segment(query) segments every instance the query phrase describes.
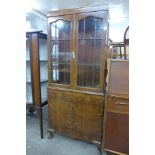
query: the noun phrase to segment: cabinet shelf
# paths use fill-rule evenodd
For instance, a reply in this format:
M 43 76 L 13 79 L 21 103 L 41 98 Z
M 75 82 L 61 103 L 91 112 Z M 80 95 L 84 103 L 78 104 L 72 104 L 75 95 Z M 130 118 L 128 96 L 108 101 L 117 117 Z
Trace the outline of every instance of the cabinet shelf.
M 27 82 L 28 84 L 32 82 L 30 80 L 26 80 L 26 84 Z
M 46 79 L 42 79 L 40 82 L 41 84 L 46 83 L 49 81 Z
M 28 101 L 27 99 L 26 104 L 31 105 L 33 105 L 33 102 L 29 100 Z
M 102 40 L 104 38 L 78 38 L 78 40 Z
M 53 39 L 50 40 L 51 42 L 56 41 L 56 42 L 59 41 L 72 41 L 69 39 L 55 39 L 51 40 Z
M 48 62 L 48 60 L 38 60 L 41 62 Z
M 41 78 L 40 83 L 45 83 L 49 81 L 46 79 L 42 79 Z M 26 83 L 31 84 L 33 82 L 30 80 L 26 80 Z
M 64 63 L 66 62 L 52 62 L 52 65 L 60 65 L 58 64 L 63 65 L 69 65 L 69 62 Z
M 42 104 L 46 102 L 47 100 L 47 98 L 46 97 L 42 97 L 41 101 L 42 99 Z
M 91 67 L 94 66 L 100 66 L 100 64 L 95 64 L 91 63 L 93 64 L 88 63 L 90 64 L 82 63 L 78 63 L 78 66 L 88 66 L 86 67 L 91 66 Z

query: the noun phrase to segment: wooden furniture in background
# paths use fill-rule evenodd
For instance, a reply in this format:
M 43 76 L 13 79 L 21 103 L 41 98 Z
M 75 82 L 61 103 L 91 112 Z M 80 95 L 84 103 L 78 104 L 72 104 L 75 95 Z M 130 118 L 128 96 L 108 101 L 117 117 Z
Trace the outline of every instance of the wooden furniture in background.
M 107 92 L 105 102 L 104 123 L 104 130 L 102 144 L 103 148 L 108 151 L 118 154 L 122 153 L 123 154 L 129 154 L 129 61 L 127 60 L 115 60 L 109 59 L 107 67 L 108 68 L 107 83 Z
M 124 34 L 124 47 L 125 59 L 127 59 L 126 54 L 127 56 L 127 52 L 129 51 L 128 47 L 129 49 L 129 26 L 128 26 L 125 31 Z
M 109 47 L 108 58 L 117 59 L 129 59 L 129 25 L 125 30 L 123 38 L 123 42 L 113 42 L 110 38 L 109 41 Z
M 47 41 L 47 35 L 40 32 L 27 32 L 26 35 L 26 106 L 28 110 L 29 108 L 29 112 L 33 113 L 36 109 L 37 110 L 39 114 L 40 126 L 40 130 L 41 138 L 43 138 L 43 128 L 42 111 L 42 107 L 47 104 L 47 94 L 48 74 L 48 60 Z
M 108 29 L 108 12 L 107 7 L 105 10 L 105 6 L 99 6 L 95 7 L 90 7 L 73 9 L 56 11 L 50 12 L 48 15 L 48 40 L 49 62 L 49 71 L 48 94 L 48 98 L 49 118 L 48 116 L 49 124 L 49 132 L 52 136 L 53 130 L 67 136 L 99 144 L 101 143 L 102 123 L 102 119 L 104 108 L 104 97 L 103 93 L 104 77 L 105 64 L 107 55 Z

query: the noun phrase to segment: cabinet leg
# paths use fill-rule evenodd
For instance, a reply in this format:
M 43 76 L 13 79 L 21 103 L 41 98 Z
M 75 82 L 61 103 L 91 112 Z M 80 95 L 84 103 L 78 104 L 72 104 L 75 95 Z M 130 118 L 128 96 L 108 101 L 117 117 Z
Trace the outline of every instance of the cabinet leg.
M 34 107 L 30 107 L 28 110 L 29 113 L 33 114 L 35 110 L 35 108 Z
M 39 108 L 38 110 L 39 114 L 40 128 L 40 135 L 42 139 L 43 137 L 43 121 L 42 112 L 42 108 Z
M 100 155 L 102 155 L 103 151 L 101 147 L 102 146 L 97 146 L 97 149 Z
M 48 129 L 48 139 L 52 139 L 54 135 L 54 130 L 50 129 Z

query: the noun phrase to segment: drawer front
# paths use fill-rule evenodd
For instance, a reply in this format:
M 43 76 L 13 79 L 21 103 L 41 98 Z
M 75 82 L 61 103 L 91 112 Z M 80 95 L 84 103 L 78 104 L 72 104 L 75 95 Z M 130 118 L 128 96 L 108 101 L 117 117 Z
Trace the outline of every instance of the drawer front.
M 118 98 L 112 97 L 107 97 L 107 104 L 106 102 L 107 106 L 107 110 L 109 111 L 113 111 L 121 113 L 129 113 L 129 100 L 127 99 Z

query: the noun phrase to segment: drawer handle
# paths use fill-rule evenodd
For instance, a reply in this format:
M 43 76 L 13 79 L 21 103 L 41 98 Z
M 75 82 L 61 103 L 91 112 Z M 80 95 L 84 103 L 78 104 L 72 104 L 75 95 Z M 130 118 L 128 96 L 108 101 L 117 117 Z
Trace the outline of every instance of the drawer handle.
M 128 105 L 128 103 L 122 102 L 115 102 L 116 105 Z

